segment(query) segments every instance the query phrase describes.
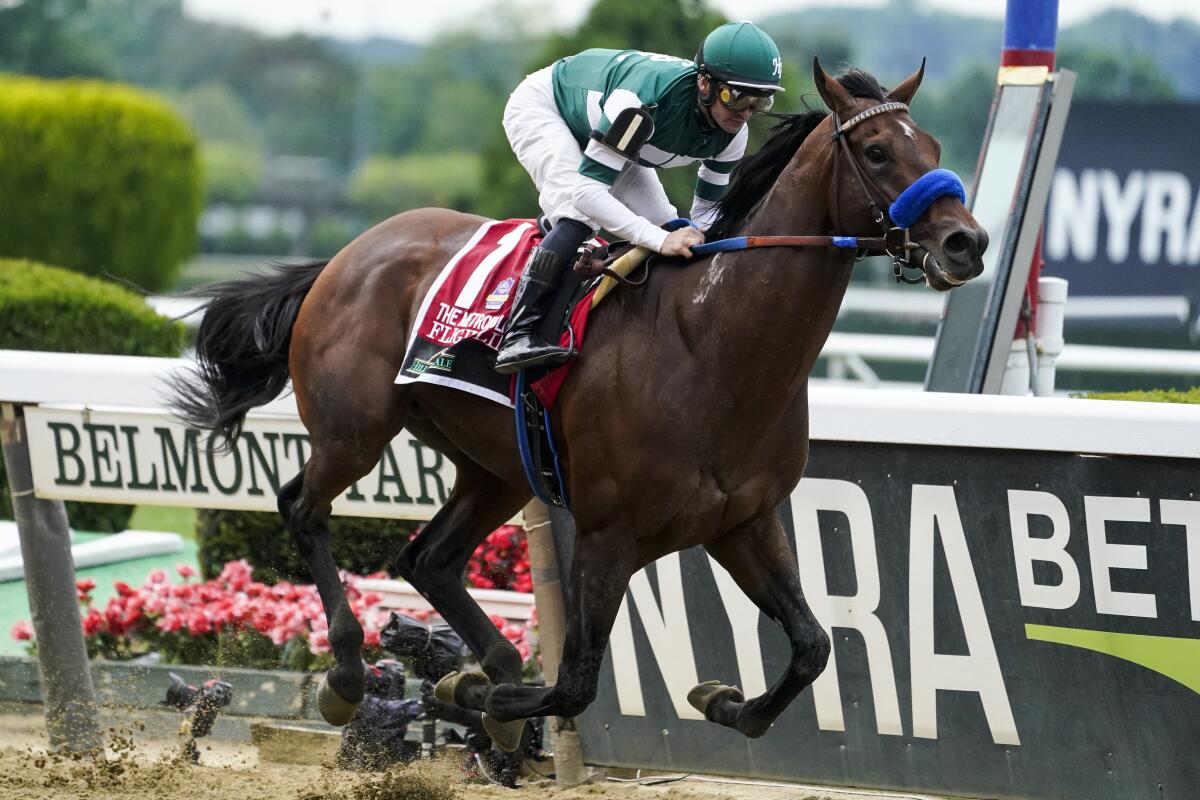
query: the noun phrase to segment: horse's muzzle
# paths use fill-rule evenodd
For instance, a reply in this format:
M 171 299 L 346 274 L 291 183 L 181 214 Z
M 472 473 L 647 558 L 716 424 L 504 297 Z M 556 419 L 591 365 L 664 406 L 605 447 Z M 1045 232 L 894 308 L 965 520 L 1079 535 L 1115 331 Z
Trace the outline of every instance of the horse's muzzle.
M 960 225 L 942 236 L 936 251 L 931 250 L 923 264 L 929 285 L 941 292 L 956 287 L 981 274 L 983 267 L 982 256 L 990 242 L 986 231 L 977 226 Z

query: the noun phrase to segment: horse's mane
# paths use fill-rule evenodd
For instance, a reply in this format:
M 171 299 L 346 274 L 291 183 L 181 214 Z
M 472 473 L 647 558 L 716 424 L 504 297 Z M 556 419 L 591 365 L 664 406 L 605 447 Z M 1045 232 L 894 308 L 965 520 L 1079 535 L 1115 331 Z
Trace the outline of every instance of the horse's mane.
M 727 191 L 718 204 L 718 216 L 705 237 L 710 241 L 732 236 L 767 193 L 803 142 L 816 126 L 827 116 L 827 112 L 819 109 L 811 109 L 797 114 L 771 114 L 777 121 L 772 129 L 770 138 L 756 153 L 743 159 L 734 170 Z M 851 68 L 836 79 L 852 96 L 883 101 L 886 93 L 873 75 L 861 69 Z

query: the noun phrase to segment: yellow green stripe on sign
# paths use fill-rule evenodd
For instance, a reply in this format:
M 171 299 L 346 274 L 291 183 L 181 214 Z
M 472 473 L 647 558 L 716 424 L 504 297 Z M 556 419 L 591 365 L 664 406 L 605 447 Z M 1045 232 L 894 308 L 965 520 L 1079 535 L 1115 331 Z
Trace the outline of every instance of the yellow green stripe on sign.
M 1108 632 L 1030 624 L 1025 624 L 1026 639 L 1067 645 L 1110 655 L 1137 664 L 1174 680 L 1200 695 L 1200 640 L 1183 638 Z

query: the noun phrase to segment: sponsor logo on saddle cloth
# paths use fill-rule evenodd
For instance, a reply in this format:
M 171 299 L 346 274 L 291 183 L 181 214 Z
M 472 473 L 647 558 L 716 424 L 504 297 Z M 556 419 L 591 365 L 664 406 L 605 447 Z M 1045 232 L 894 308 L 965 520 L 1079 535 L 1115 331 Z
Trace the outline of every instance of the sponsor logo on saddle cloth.
M 491 311 L 497 311 L 502 308 L 514 289 L 516 282 L 513 278 L 506 278 L 489 294 L 484 304 L 485 309 Z

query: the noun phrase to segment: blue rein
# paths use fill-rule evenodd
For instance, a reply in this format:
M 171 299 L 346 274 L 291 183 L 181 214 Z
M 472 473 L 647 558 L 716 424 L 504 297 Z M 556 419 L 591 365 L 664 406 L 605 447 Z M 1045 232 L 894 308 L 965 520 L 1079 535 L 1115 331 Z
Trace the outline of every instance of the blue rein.
M 939 197 L 952 196 L 965 204 L 966 194 L 964 186 L 958 175 L 947 169 L 938 168 L 926 172 L 903 191 L 889 207 L 888 211 L 895 228 L 905 230 L 910 228 L 929 208 Z M 737 251 L 764 246 L 825 246 L 857 250 L 865 240 L 861 237 L 847 236 L 811 237 L 767 237 L 739 236 L 693 245 L 690 249 L 694 255 L 708 255 L 716 253 Z M 686 225 L 695 226 L 691 219 L 677 218 L 663 226 L 670 232 Z M 815 240 L 810 242 L 792 242 L 769 241 L 774 238 L 807 239 Z M 878 238 L 869 245 L 877 245 Z

